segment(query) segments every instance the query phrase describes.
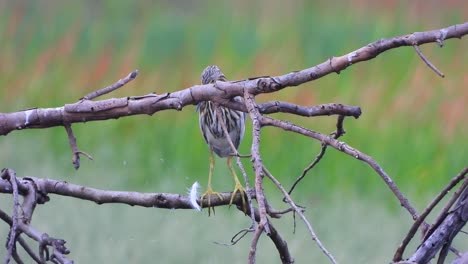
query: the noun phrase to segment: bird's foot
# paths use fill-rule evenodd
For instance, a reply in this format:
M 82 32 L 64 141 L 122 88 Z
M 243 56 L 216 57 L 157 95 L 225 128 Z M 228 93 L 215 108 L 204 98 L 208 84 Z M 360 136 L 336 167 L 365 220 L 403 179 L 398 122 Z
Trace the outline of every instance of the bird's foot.
M 221 201 L 223 199 L 219 192 L 214 192 L 212 188 L 209 186 L 206 192 L 201 195 L 200 200 L 201 207 L 203 208 L 203 203 L 206 196 L 208 207 L 208 211 L 209 217 L 211 213 L 211 209 L 213 210 L 213 214 L 215 214 L 215 210 L 214 207 L 211 206 L 211 196 L 216 194 Z
M 239 181 L 236 181 L 235 187 L 233 192 L 232 193 L 229 205 L 231 206 L 235 196 L 238 192 L 241 196 L 242 202 L 242 208 L 244 212 L 247 212 L 247 205 L 245 200 L 246 192 L 245 188 L 243 187 Z

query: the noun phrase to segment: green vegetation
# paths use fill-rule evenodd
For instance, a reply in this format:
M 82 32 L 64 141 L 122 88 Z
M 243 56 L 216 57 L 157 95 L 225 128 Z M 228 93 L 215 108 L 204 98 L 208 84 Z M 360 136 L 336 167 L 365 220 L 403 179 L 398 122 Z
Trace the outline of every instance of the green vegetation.
M 448 26 L 463 21 L 462 8 L 445 3 L 443 7 L 428 5 L 422 8 L 395 3 L 380 7 L 356 1 L 312 5 L 277 1 L 243 2 L 164 3 L 112 1 L 64 2 L 49 0 L 40 2 L 0 1 L 0 112 L 9 112 L 31 107 L 54 107 L 73 102 L 87 93 L 112 83 L 137 68 L 141 72 L 136 80 L 109 96 L 114 97 L 179 90 L 200 82 L 199 75 L 206 65 L 217 63 L 230 79 L 242 79 L 250 76 L 275 75 L 309 67 L 358 48 L 377 39 Z M 259 97 L 259 101 L 280 100 L 306 105 L 334 102 L 362 106 L 363 114 L 359 120 L 346 119 L 344 142 L 374 157 L 420 210 L 458 171 L 468 164 L 468 131 L 467 118 L 466 39 L 446 41 L 443 50 L 434 45 L 422 45 L 422 50 L 448 77 L 441 79 L 423 64 L 411 48 L 402 48 L 387 52 L 372 61 L 355 65 L 338 75 L 330 75 L 311 83 Z M 200 133 L 194 106 L 180 112 L 168 111 L 152 115 L 73 125 L 79 147 L 94 156 L 94 161 L 82 160 L 80 171 L 74 171 L 64 128 L 17 131 L 0 139 L 0 166 L 14 168 L 19 176 L 30 175 L 53 178 L 103 189 L 184 193 L 195 180 L 206 186 L 208 167 L 208 151 Z M 215 246 L 212 241 L 227 242 L 239 229 L 249 226 L 248 219 L 232 209 L 218 209 L 215 218 L 191 211 L 152 210 L 116 205 L 98 206 L 85 202 L 54 196 L 51 202 L 38 208 L 33 222 L 38 229 L 67 240 L 74 260 L 81 263 L 145 263 L 157 259 L 163 262 L 217 263 L 220 257 L 242 264 L 246 259 L 249 238 L 234 247 Z M 326 245 L 343 264 L 350 257 L 362 263 L 387 263 L 411 221 L 376 174 L 362 163 L 329 148 L 324 159 L 299 186 L 295 195 L 296 201 L 308 207 L 308 216 Z M 320 144 L 309 139 L 267 127 L 262 134 L 262 152 L 265 163 L 287 188 L 319 152 Z M 300 222 L 296 234 L 292 234 L 292 218 L 288 216 L 277 222 L 299 264 L 312 259 L 324 264 L 326 260 L 304 231 Z M 323 133 L 333 132 L 335 117 L 305 118 L 277 115 Z M 228 192 L 233 186 L 224 161 L 218 159 L 215 169 L 214 188 Z M 270 242 L 262 237 L 258 263 L 278 262 Z M 270 183 L 266 183 L 267 194 L 281 207 L 279 192 Z M 240 152 L 249 153 L 251 140 L 249 124 Z M 0 201 L 0 208 L 7 211 L 12 202 L 4 197 Z M 5 238 L 6 227 L 0 224 L 0 237 Z M 243 163 L 250 169 L 247 158 Z

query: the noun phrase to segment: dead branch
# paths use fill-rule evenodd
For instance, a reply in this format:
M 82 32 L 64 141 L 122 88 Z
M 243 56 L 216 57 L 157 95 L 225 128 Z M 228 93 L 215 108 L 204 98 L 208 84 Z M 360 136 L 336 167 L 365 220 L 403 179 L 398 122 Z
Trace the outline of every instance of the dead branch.
M 460 38 L 468 33 L 468 22 L 437 30 L 418 32 L 408 35 L 378 40 L 345 55 L 331 58 L 322 63 L 310 68 L 278 76 L 264 76 L 229 82 L 219 81 L 206 85 L 196 85 L 172 93 L 156 94 L 92 101 L 99 96 L 112 92 L 136 78 L 138 71 L 134 71 L 114 84 L 86 95 L 77 102 L 54 108 L 35 108 L 9 113 L 0 113 L 0 135 L 6 135 L 12 131 L 25 129 L 64 126 L 68 134 L 75 167 L 79 167 L 79 154 L 86 154 L 78 150 L 71 126 L 73 123 L 113 119 L 127 116 L 143 114 L 151 115 L 159 111 L 171 109 L 181 110 L 186 106 L 209 100 L 217 104 L 248 113 L 252 121 L 252 131 L 251 160 L 255 174 L 255 182 L 253 190 L 246 189 L 250 207 L 241 209 L 252 217 L 252 227 L 247 230 L 253 232 L 248 259 L 249 263 L 255 263 L 257 244 L 262 234 L 266 232 L 277 248 L 283 263 L 293 263 L 286 243 L 269 221 L 269 217 L 279 217 L 282 213 L 296 212 L 305 223 L 313 239 L 332 262 L 336 263 L 335 259 L 322 245 L 315 234 L 310 223 L 303 214 L 304 209 L 298 207 L 281 185 L 265 167 L 260 154 L 261 129 L 266 126 L 273 126 L 309 137 L 321 142 L 322 150 L 298 181 L 304 177 L 307 172 L 319 162 L 328 146 L 362 161 L 366 163 L 381 177 L 413 219 L 425 225 L 424 220 L 425 215 L 420 216 L 382 167 L 371 157 L 337 139 L 344 134 L 343 121 L 348 115 L 357 118 L 361 115 L 360 107 L 337 104 L 325 104 L 314 106 L 300 106 L 285 102 L 274 101 L 261 104 L 256 104 L 256 96 L 265 93 L 270 93 L 318 79 L 333 72 L 337 73 L 358 62 L 369 60 L 388 50 L 404 46 L 412 46 L 427 65 L 440 75 L 444 75 L 419 51 L 419 45 L 435 42 L 441 45 L 445 39 Z M 27 177 L 17 178 L 13 170 L 4 170 L 1 175 L 0 184 L 0 193 L 12 193 L 14 198 L 12 218 L 0 210 L 0 218 L 11 226 L 7 246 L 8 251 L 6 262 L 13 258 L 18 262 L 23 262 L 16 251 L 16 242 L 20 240 L 22 232 L 39 243 L 39 262 L 72 263 L 66 256 L 69 252 L 64 240 L 53 238 L 32 228 L 30 224 L 36 205 L 47 202 L 50 194 L 54 194 L 92 201 L 98 204 L 111 203 L 119 203 L 137 206 L 177 209 L 190 209 L 201 202 L 183 195 L 166 193 L 144 193 L 102 190 L 49 179 Z M 465 188 L 455 208 L 447 216 L 441 217 L 440 223 L 410 260 L 424 260 L 432 258 L 442 245 L 437 244 L 437 249 L 430 248 L 435 242 L 433 236 L 444 236 L 443 241 L 444 245 L 439 260 L 444 260 L 444 255 L 453 238 L 468 219 L 467 199 L 468 193 Z M 324 115 L 338 115 L 337 131 L 330 136 L 310 130 L 288 122 L 271 118 L 263 115 L 279 112 L 309 117 Z M 274 210 L 268 203 L 263 190 L 263 179 L 265 175 L 280 189 L 290 207 L 280 211 Z M 222 193 L 212 197 L 210 207 L 230 204 L 231 193 Z M 232 202 L 239 208 L 244 204 L 242 194 L 237 194 Z M 244 97 L 244 102 L 235 102 L 230 99 L 236 96 Z M 240 163 L 240 155 L 236 155 L 246 183 L 247 176 Z M 18 196 L 23 196 L 23 203 L 19 205 Z M 449 225 L 456 226 L 456 229 L 448 229 Z M 252 203 L 252 199 L 256 200 L 257 207 Z
M 12 131 L 33 128 L 44 128 L 68 124 L 111 119 L 134 115 L 144 114 L 151 115 L 159 111 L 171 109 L 179 110 L 188 105 L 194 105 L 201 101 L 211 100 L 234 109 L 247 112 L 246 106 L 240 103 L 226 105 L 226 101 L 236 96 L 244 96 L 245 92 L 254 95 L 275 92 L 288 87 L 295 86 L 312 81 L 334 72 L 338 73 L 350 66 L 359 62 L 369 60 L 388 50 L 404 46 L 421 45 L 427 43 L 439 43 L 445 39 L 460 38 L 468 33 L 468 22 L 441 29 L 410 34 L 376 41 L 347 54 L 338 57 L 334 57 L 313 67 L 279 76 L 254 78 L 239 81 L 223 82 L 218 81 L 214 84 L 202 85 L 196 85 L 173 93 L 157 94 L 151 94 L 144 96 L 117 98 L 98 101 L 82 100 L 76 103 L 54 108 L 36 108 L 10 113 L 0 113 L 0 135 L 6 135 Z M 127 76 L 128 81 L 133 80 Z M 130 77 L 135 77 L 131 72 Z M 122 82 L 123 85 L 128 82 Z
M 415 50 L 419 56 L 430 69 L 431 69 L 437 74 L 441 77 L 444 78 L 445 76 L 437 67 L 430 62 L 422 52 L 419 47 L 420 46 L 414 45 Z
M 424 211 L 414 223 L 413 225 L 397 250 L 394 256 L 393 261 L 395 262 L 400 261 L 406 247 L 413 237 L 419 227 L 424 220 L 429 214 L 432 210 L 442 199 L 448 192 L 462 180 L 463 180 L 465 176 L 468 172 L 468 168 L 466 168 L 451 180 L 451 181 L 427 207 Z M 427 232 L 429 227 L 427 226 L 422 226 L 423 236 L 428 236 L 426 235 L 431 233 Z M 451 208 L 452 204 L 453 206 L 453 202 L 449 202 Z M 461 191 L 465 188 L 462 186 Z M 468 181 L 465 181 L 465 184 L 468 183 Z M 455 201 L 458 197 L 456 195 Z M 458 193 L 461 194 L 461 192 Z
M 138 73 L 139 73 L 138 70 L 135 70 L 124 78 L 123 78 L 119 80 L 115 83 L 102 89 L 93 92 L 87 95 L 80 99 L 81 100 L 91 100 L 98 97 L 111 92 L 123 86 L 137 77 Z
M 450 246 L 451 242 L 468 220 L 468 186 L 463 184 L 463 189 L 461 189 L 461 195 L 453 210 L 448 215 L 434 231 L 418 248 L 414 254 L 410 257 L 408 261 L 418 263 L 428 263 L 437 253 L 441 248 Z
M 103 190 L 74 184 L 67 182 L 44 178 L 26 177 L 17 177 L 18 187 L 18 193 L 23 196 L 29 194 L 37 196 L 44 196 L 48 198 L 48 194 L 55 194 L 94 202 L 97 204 L 116 203 L 145 207 L 171 209 L 193 209 L 188 196 L 186 195 L 166 193 L 147 193 L 119 191 Z M 212 197 L 212 201 L 211 206 L 219 206 L 228 205 L 232 194 L 231 192 L 221 192 L 219 197 Z M 12 185 L 8 180 L 0 179 L 0 193 L 12 193 Z M 241 205 L 241 195 L 236 195 L 233 201 L 234 204 Z M 255 198 L 255 193 L 251 193 L 251 197 Z M 31 189 L 31 184 L 37 187 Z M 200 204 L 200 200 L 196 201 Z
M 272 126 L 280 128 L 284 130 L 293 132 L 313 138 L 329 145 L 337 150 L 363 161 L 369 165 L 384 181 L 397 198 L 402 206 L 408 211 L 415 221 L 419 216 L 416 210 L 398 188 L 394 182 L 377 162 L 369 156 L 346 144 L 326 135 L 304 128 L 288 122 L 267 117 L 262 117 L 261 122 L 262 126 Z
M 288 193 L 290 195 L 301 180 L 305 178 L 306 174 L 318 164 L 325 154 L 328 145 L 322 142 L 322 146 L 320 151 L 316 156 L 314 160 L 304 169 L 302 173 L 294 182 Z M 338 127 L 336 131 L 332 133 L 333 139 L 337 139 L 346 133 L 343 127 L 343 124 L 345 117 L 344 115 L 339 115 L 338 118 L 336 127 Z M 284 198 L 283 201 L 286 201 L 286 198 Z
M 272 241 L 277 249 L 281 260 L 283 264 L 291 264 L 295 262 L 288 248 L 287 242 L 284 240 L 280 234 L 268 219 L 268 223 L 270 228 L 270 235 L 268 236 Z M 235 235 L 231 241 L 231 245 L 236 243 L 245 236 L 245 234 L 256 231 L 254 228 L 247 228 L 249 229 L 244 229 L 239 232 Z M 260 220 L 260 215 L 258 209 L 255 207 L 253 213 L 247 211 L 247 215 L 254 215 L 254 221 L 259 222 Z M 238 209 L 243 212 L 244 212 L 242 208 L 238 206 Z M 255 254 L 255 251 L 252 253 Z M 247 209 L 250 210 L 250 208 Z M 250 257 L 249 260 L 250 262 Z
M 93 160 L 92 156 L 84 152 L 79 150 L 77 146 L 76 139 L 70 125 L 69 124 L 65 124 L 64 126 L 68 137 L 70 146 L 72 150 L 72 165 L 73 163 L 75 170 L 79 169 L 80 165 L 80 157 L 79 155 L 81 154 L 87 157 L 88 159 Z
M 337 263 L 335 259 L 331 253 L 325 248 L 314 231 L 312 226 L 302 212 L 303 210 L 297 207 L 297 206 L 286 191 L 282 186 L 280 182 L 264 167 L 263 168 L 263 169 L 268 178 L 273 182 L 282 193 L 283 194 L 285 198 L 287 203 L 289 203 L 291 207 L 300 217 L 304 222 L 306 225 L 308 230 L 311 235 L 312 239 L 316 242 L 319 247 L 330 260 L 331 262 L 335 264 Z
M 2 170 L 1 177 L 2 179 L 6 180 L 10 183 L 13 196 L 13 209 L 11 225 L 10 231 L 8 235 L 7 250 L 7 254 L 5 259 L 5 263 L 9 263 L 11 257 L 16 254 L 16 246 L 15 248 L 16 240 L 18 235 L 17 231 L 18 227 L 19 213 L 18 213 L 20 205 L 18 199 L 18 186 L 16 177 L 16 173 L 12 170 Z

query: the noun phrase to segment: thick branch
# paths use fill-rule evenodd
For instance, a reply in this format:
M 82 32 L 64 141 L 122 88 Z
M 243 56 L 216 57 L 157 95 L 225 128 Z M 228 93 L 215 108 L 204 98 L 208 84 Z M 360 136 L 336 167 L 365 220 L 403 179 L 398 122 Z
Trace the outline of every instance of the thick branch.
M 399 247 L 396 252 L 393 259 L 393 262 L 400 261 L 404 251 L 407 245 L 411 240 L 419 227 L 424 220 L 429 214 L 432 210 L 442 199 L 450 190 L 462 180 L 463 180 L 465 176 L 468 172 L 468 168 L 466 168 L 452 179 L 450 183 L 446 186 L 426 208 L 424 211 L 414 223 L 411 228 L 407 235 L 404 239 Z M 427 225 L 423 228 L 427 233 Z M 466 180 L 464 184 L 468 183 Z M 427 236 L 424 233 L 423 236 Z
M 436 230 L 429 237 L 429 238 L 420 245 L 417 250 L 409 260 L 410 262 L 423 263 L 428 263 L 432 259 L 442 246 L 450 242 L 466 223 L 468 220 L 468 186 L 465 186 L 463 191 L 456 205 L 454 210 L 450 213 Z
M 261 116 L 252 94 L 245 93 L 244 98 L 252 123 L 252 130 L 253 140 L 251 148 L 252 161 L 255 174 L 255 192 L 257 199 L 260 220 L 255 228 L 254 236 L 252 239 L 251 246 L 248 259 L 249 263 L 255 263 L 255 257 L 258 239 L 264 230 L 269 236 L 270 230 L 267 218 L 266 207 L 266 202 L 263 189 L 263 180 L 264 176 L 263 169 L 263 165 L 259 150 L 260 144 L 260 135 L 261 125 L 259 120 Z
M 98 204 L 115 203 L 127 204 L 133 206 L 152 207 L 170 209 L 193 209 L 189 197 L 178 194 L 164 193 L 145 193 L 120 191 L 102 190 L 73 184 L 68 182 L 42 178 L 36 178 L 32 177 L 24 178 L 17 177 L 19 193 L 26 196 L 30 190 L 28 186 L 32 181 L 37 186 L 37 190 L 43 194 L 54 194 L 92 201 Z M 222 199 L 216 196 L 211 197 L 211 206 L 220 206 L 229 204 L 232 193 L 229 192 L 220 193 Z M 5 180 L 0 180 L 0 193 L 12 193 L 12 187 L 9 181 Z M 233 203 L 240 206 L 242 200 L 239 194 L 234 197 Z M 251 197 L 255 197 L 255 193 L 251 193 Z
M 0 135 L 5 135 L 12 131 L 31 128 L 43 128 L 75 123 L 119 118 L 125 116 L 144 114 L 151 115 L 159 111 L 170 109 L 180 110 L 187 105 L 194 105 L 201 101 L 216 101 L 222 104 L 235 96 L 243 96 L 244 92 L 255 95 L 277 91 L 286 87 L 295 86 L 312 81 L 334 72 L 339 72 L 351 65 L 363 61 L 369 60 L 388 50 L 404 46 L 411 46 L 434 42 L 439 43 L 445 39 L 460 38 L 468 33 L 468 23 L 464 23 L 437 30 L 413 33 L 413 34 L 378 40 L 354 51 L 338 57 L 334 57 L 313 67 L 279 76 L 256 78 L 238 81 L 226 82 L 218 82 L 206 85 L 196 85 L 176 92 L 159 95 L 153 94 L 135 97 L 116 98 L 98 101 L 82 100 L 76 103 L 54 108 L 36 108 L 10 113 L 0 113 Z M 242 108 L 241 103 L 238 108 Z

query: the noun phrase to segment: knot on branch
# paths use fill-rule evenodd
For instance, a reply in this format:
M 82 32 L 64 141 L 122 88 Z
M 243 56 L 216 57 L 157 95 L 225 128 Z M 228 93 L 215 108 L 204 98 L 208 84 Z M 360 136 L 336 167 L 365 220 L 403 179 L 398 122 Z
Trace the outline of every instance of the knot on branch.
M 268 93 L 272 92 L 277 91 L 283 88 L 283 85 L 276 81 L 274 78 L 270 77 L 268 78 L 260 78 L 257 82 L 257 89 L 259 93 L 261 92 Z
M 25 185 L 28 189 L 28 193 L 29 192 L 33 191 L 35 196 L 35 203 L 40 204 L 45 204 L 45 203 L 50 201 L 50 198 L 46 192 L 40 189 L 38 185 L 34 179 L 30 177 L 25 177 L 24 176 L 23 181 Z
M 44 233 L 41 238 L 41 241 L 39 246 L 39 250 L 41 261 L 45 262 L 46 261 L 52 261 L 56 263 L 72 263 L 71 261 L 66 259 L 63 255 L 67 255 L 71 252 L 65 247 L 66 241 L 62 239 L 58 239 L 48 236 L 48 234 Z M 51 246 L 53 250 L 51 255 L 48 246 Z

